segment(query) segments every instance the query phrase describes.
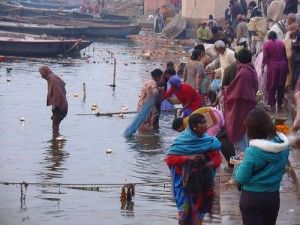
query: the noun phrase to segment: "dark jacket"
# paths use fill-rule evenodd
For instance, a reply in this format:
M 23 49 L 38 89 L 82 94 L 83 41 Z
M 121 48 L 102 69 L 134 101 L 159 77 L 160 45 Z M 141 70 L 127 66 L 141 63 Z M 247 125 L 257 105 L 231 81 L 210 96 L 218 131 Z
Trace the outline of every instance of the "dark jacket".
M 235 62 L 233 63 L 227 67 L 225 68 L 224 73 L 223 79 L 222 82 L 222 87 L 227 86 L 229 86 L 231 82 L 235 79 L 237 71 L 237 62 Z

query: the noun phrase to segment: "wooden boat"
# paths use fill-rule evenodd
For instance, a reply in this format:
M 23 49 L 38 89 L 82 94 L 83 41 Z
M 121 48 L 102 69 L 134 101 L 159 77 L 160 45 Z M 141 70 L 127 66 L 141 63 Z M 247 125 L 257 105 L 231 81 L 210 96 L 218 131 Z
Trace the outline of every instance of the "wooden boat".
M 35 17 L 35 19 L 39 19 L 40 17 L 45 18 L 45 17 L 52 18 L 57 18 L 65 20 L 76 20 L 89 22 L 93 22 L 113 24 L 131 24 L 135 21 L 131 17 L 125 16 L 121 16 L 105 13 L 101 15 L 104 17 L 97 17 L 92 14 L 77 12 L 79 11 L 67 11 L 55 10 L 43 9 L 39 9 L 24 7 L 15 4 L 15 5 L 10 4 L 0 3 L 0 16 L 12 16 L 17 17 L 15 16 L 26 17 Z
M 108 37 L 125 38 L 129 35 L 136 35 L 140 33 L 141 27 L 140 25 L 130 25 L 126 26 L 117 26 L 113 27 L 109 26 L 98 27 L 96 26 L 92 27 L 87 27 L 86 30 L 85 35 L 88 37 Z
M 129 35 L 133 35 L 139 33 L 141 29 L 141 25 L 123 25 L 103 24 L 83 22 L 79 23 L 74 21 L 73 24 L 68 23 L 64 23 L 61 21 L 57 21 L 53 26 L 46 21 L 39 20 L 39 24 L 35 23 L 35 24 L 28 22 L 15 22 L 14 19 L 10 19 L 8 22 L 6 17 L 6 21 L 2 19 L 0 25 L 0 30 L 13 32 L 33 34 L 40 35 L 58 36 L 67 37 L 108 37 L 125 38 Z
M 29 1 L 20 1 L 19 4 L 25 7 L 41 9 L 58 9 L 63 8 L 65 10 L 70 10 L 76 8 L 80 8 L 80 4 L 74 5 L 69 5 L 57 4 L 45 3 L 41 3 Z
M 21 35 L 15 36 L 17 35 L 4 35 L 0 34 L 0 55 L 11 56 L 19 56 L 42 57 L 54 57 L 60 55 L 64 56 L 73 55 L 78 55 L 81 50 L 89 46 L 93 42 L 89 41 L 85 41 L 80 39 L 74 39 L 70 40 L 64 39 L 43 39 L 39 37 Z
M 118 20 L 122 21 L 131 20 L 132 18 L 128 16 L 120 15 L 113 14 L 107 13 L 101 13 L 100 15 L 102 19 L 113 20 Z

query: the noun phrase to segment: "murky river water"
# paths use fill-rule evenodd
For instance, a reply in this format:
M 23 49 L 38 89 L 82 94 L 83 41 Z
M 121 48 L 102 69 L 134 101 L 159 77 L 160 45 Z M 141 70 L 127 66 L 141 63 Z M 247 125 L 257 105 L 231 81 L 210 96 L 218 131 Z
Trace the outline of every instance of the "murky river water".
M 98 191 L 90 191 L 61 187 L 39 186 L 29 185 L 26 194 L 25 204 L 21 206 L 19 185 L 0 185 L 0 224 L 151 224 L 177 224 L 176 215 L 176 209 L 171 195 L 169 181 L 169 171 L 163 160 L 166 150 L 175 135 L 171 130 L 172 114 L 162 116 L 160 123 L 161 127 L 159 135 L 152 137 L 136 137 L 130 140 L 126 139 L 122 136 L 123 131 L 131 121 L 134 115 L 126 115 L 123 119 L 118 117 L 101 117 L 76 115 L 84 113 L 91 113 L 91 106 L 95 103 L 99 106 L 102 112 L 118 112 L 125 104 L 130 112 L 135 110 L 140 89 L 144 80 L 150 78 L 149 71 L 157 67 L 163 68 L 160 62 L 151 62 L 140 59 L 128 52 L 135 47 L 133 43 L 112 41 L 103 43 L 96 43 L 85 52 L 92 56 L 89 61 L 81 59 L 70 60 L 71 63 L 47 63 L 55 73 L 62 75 L 67 85 L 69 108 L 68 115 L 61 124 L 61 132 L 65 140 L 60 142 L 52 141 L 51 126 L 51 108 L 46 106 L 46 99 L 47 83 L 39 75 L 38 68 L 45 63 L 38 61 L 16 61 L 1 64 L 0 75 L 0 181 L 5 182 L 68 183 L 97 184 L 139 182 L 147 185 L 137 185 L 133 209 L 120 209 L 120 187 L 112 188 L 102 188 Z M 112 60 L 106 50 L 116 53 L 117 63 L 117 86 L 115 90 L 111 89 L 113 67 Z M 87 94 L 83 100 L 82 83 L 86 84 Z M 106 154 L 106 149 L 112 149 L 112 154 Z M 8 66 L 12 68 L 11 72 L 7 73 Z M 25 122 L 20 121 L 21 116 L 25 118 Z M 73 96 L 78 93 L 78 97 Z

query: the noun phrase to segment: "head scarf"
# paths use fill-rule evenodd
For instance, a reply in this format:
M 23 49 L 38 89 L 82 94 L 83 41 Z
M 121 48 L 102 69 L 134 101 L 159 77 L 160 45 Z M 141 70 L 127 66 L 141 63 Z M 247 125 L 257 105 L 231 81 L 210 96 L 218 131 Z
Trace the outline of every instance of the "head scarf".
M 189 155 L 200 154 L 210 150 L 218 150 L 221 148 L 221 144 L 217 138 L 212 136 L 210 136 L 205 133 L 200 137 L 198 137 L 188 126 L 185 131 L 181 132 L 177 138 L 174 141 L 169 150 L 167 154 L 170 155 L 174 154 L 177 155 Z
M 175 76 L 172 76 L 169 80 L 169 82 L 171 86 L 175 86 L 177 88 L 181 87 L 180 86 L 181 81 L 179 77 Z
M 53 109 L 55 108 L 59 108 L 63 112 L 67 111 L 68 105 L 66 98 L 65 82 L 51 71 L 51 69 L 47 66 L 43 66 L 39 68 L 39 71 L 43 78 L 47 80 L 48 87 L 47 102 L 47 106 L 52 105 Z

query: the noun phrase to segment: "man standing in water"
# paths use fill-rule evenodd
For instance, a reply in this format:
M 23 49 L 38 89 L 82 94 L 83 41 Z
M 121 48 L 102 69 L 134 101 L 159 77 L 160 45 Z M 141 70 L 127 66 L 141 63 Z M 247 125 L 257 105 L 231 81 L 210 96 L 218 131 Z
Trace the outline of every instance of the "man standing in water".
M 48 87 L 47 101 L 46 105 L 48 106 L 52 105 L 52 112 L 53 114 L 51 118 L 52 120 L 53 137 L 55 138 L 55 137 L 59 136 L 59 127 L 60 123 L 64 118 L 67 114 L 68 108 L 68 103 L 66 99 L 66 97 L 65 82 L 60 78 L 52 72 L 48 66 L 43 66 L 39 68 L 39 71 L 42 77 L 43 78 L 47 81 Z

